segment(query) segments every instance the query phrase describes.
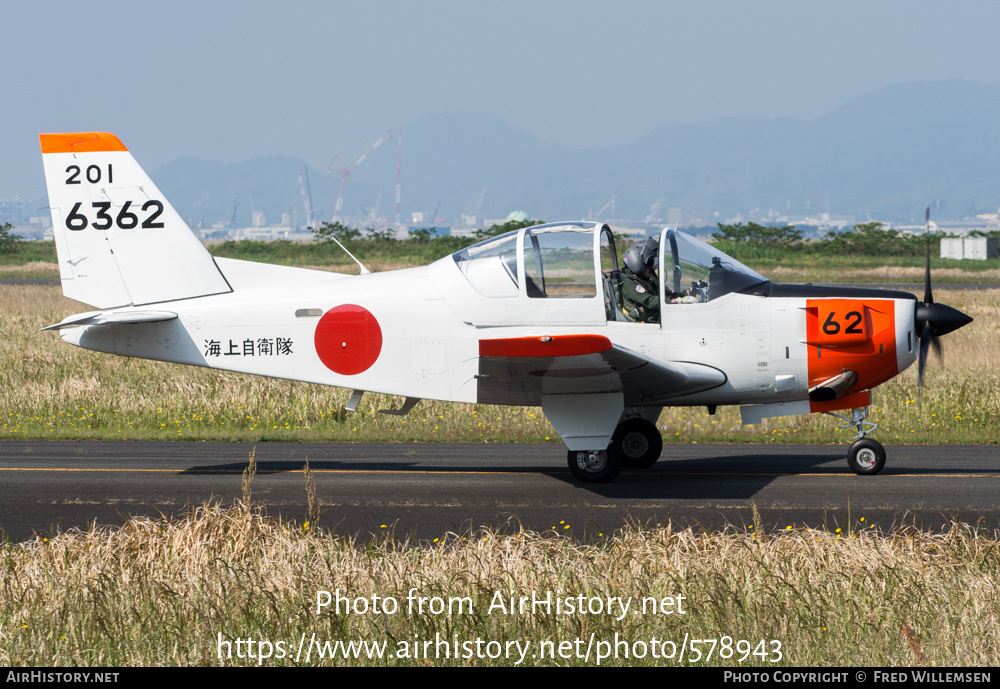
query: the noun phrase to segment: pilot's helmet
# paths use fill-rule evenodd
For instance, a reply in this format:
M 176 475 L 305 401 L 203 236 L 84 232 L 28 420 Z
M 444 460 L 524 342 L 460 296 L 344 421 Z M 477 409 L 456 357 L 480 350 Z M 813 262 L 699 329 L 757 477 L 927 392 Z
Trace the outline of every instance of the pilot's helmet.
M 626 267 L 632 272 L 637 275 L 641 275 L 650 267 L 654 267 L 658 255 L 659 243 L 655 238 L 649 238 L 641 242 L 638 242 L 625 251 L 623 261 Z

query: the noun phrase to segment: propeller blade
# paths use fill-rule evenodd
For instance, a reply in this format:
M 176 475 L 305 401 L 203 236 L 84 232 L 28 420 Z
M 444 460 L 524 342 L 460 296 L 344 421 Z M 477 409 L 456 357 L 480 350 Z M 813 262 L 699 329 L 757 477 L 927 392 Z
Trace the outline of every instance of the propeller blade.
M 919 339 L 918 377 L 918 400 L 921 398 L 922 392 L 923 381 L 930 340 L 931 342 L 931 327 L 929 323 L 925 322 L 920 330 Z
M 921 398 L 924 374 L 929 350 L 933 348 L 939 361 L 943 364 L 943 349 L 939 337 L 958 329 L 971 322 L 972 318 L 956 309 L 943 304 L 935 304 L 933 299 L 931 274 L 930 204 L 926 205 L 925 212 L 926 259 L 925 276 L 925 288 L 924 301 L 916 303 L 914 315 L 914 328 L 918 335 L 918 400 Z
M 930 213 L 930 206 L 928 203 L 925 210 L 925 222 L 926 254 L 925 285 L 924 303 L 928 305 L 933 305 L 933 299 L 931 281 L 931 250 L 930 225 L 929 221 Z
M 927 250 L 925 276 L 925 291 L 923 300 L 926 305 L 934 305 L 931 282 L 930 271 L 931 249 L 930 242 L 930 238 L 928 235 L 927 242 Z
M 939 364 L 944 364 L 943 355 L 943 346 L 941 342 L 939 337 L 935 336 L 931 338 L 931 348 L 934 352 L 938 360 Z

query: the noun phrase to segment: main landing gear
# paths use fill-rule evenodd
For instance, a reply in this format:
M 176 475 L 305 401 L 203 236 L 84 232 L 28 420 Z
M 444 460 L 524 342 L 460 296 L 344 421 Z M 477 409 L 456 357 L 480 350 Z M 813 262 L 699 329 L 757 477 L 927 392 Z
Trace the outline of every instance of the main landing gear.
M 642 418 L 631 418 L 623 421 L 618 425 L 606 450 L 568 451 L 568 466 L 573 476 L 582 482 L 608 482 L 614 479 L 622 468 L 649 468 L 658 460 L 662 451 L 663 441 L 654 423 Z
M 858 475 L 872 475 L 877 474 L 883 469 L 886 459 L 885 449 L 879 442 L 865 436 L 877 428 L 877 425 L 866 420 L 868 415 L 868 407 L 852 409 L 852 414 L 850 418 L 829 412 L 825 413 L 846 422 L 839 428 L 844 429 L 855 428 L 857 432 L 855 441 L 848 450 L 847 457 L 848 466 Z
M 627 468 L 649 468 L 659 459 L 663 446 L 662 437 L 654 424 L 643 418 L 631 418 L 619 423 L 612 438 L 612 443 L 622 454 L 623 466 Z
M 616 477 L 622 466 L 622 459 L 620 455 L 614 448 L 614 442 L 605 450 L 577 451 L 568 450 L 568 467 L 575 478 L 582 482 L 589 483 L 600 483 L 609 482 Z

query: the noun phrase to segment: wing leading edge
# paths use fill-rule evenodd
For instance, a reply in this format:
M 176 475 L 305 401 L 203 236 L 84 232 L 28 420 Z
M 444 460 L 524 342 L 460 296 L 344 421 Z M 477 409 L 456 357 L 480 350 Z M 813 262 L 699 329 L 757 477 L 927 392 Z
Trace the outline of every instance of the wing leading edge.
M 613 343 L 606 337 L 599 335 L 559 335 L 481 340 L 478 380 L 478 402 L 488 404 L 539 405 L 543 395 L 576 394 L 623 393 L 625 406 L 649 406 L 667 402 L 670 398 L 714 388 L 727 382 L 726 375 L 718 369 L 697 363 L 654 361 L 639 353 Z

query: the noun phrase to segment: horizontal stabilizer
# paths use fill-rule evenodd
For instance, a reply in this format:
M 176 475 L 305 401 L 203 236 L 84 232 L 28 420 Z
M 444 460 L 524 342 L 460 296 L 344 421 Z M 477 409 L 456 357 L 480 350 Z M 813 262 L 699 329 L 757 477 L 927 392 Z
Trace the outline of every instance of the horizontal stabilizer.
M 80 314 L 69 317 L 58 323 L 39 330 L 59 330 L 72 327 L 117 324 L 129 324 L 166 321 L 178 318 L 176 313 L 164 311 L 133 311 L 99 311 Z

